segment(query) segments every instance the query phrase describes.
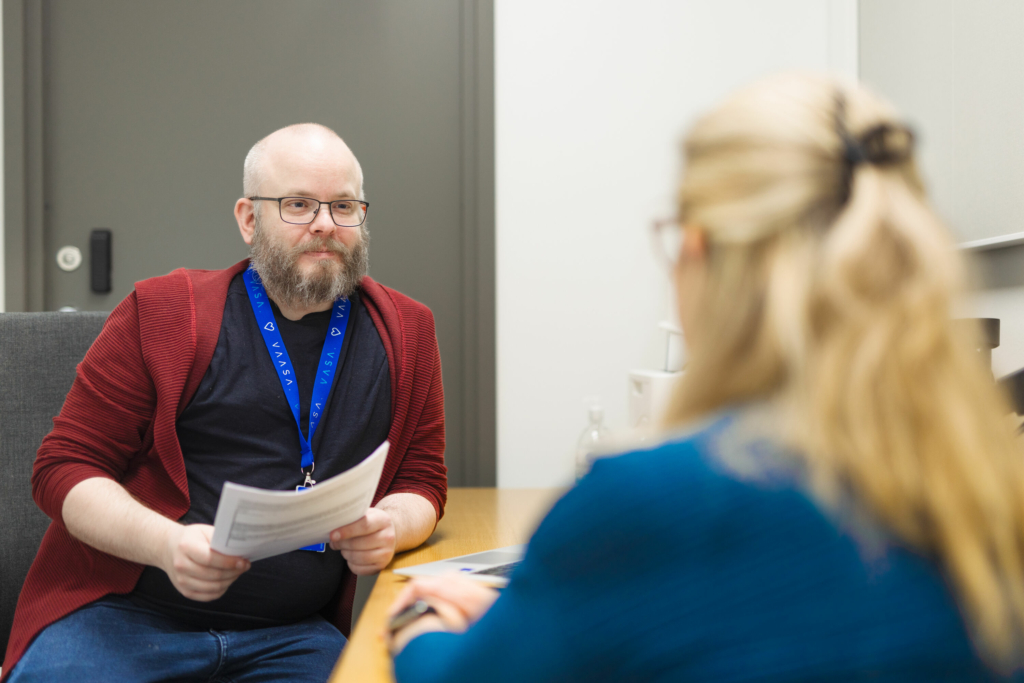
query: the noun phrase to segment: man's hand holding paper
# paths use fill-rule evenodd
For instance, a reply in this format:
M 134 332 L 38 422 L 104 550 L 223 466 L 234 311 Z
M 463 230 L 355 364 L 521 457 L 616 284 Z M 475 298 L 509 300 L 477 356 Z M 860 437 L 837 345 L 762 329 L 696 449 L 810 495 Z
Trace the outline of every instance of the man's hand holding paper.
M 168 540 L 163 568 L 174 586 L 183 596 L 196 601 L 207 602 L 220 598 L 238 577 L 250 568 L 250 562 L 243 558 L 222 554 L 210 548 L 214 527 L 204 524 L 181 525 Z
M 394 523 L 390 514 L 382 509 L 370 508 L 361 519 L 331 532 L 330 548 L 341 552 L 352 572 L 358 575 L 367 575 L 379 572 L 390 562 L 395 553 L 397 536 Z
M 211 547 L 218 552 L 254 561 L 330 540 L 331 532 L 357 521 L 367 514 L 379 481 L 389 444 L 385 441 L 373 454 L 351 469 L 304 491 L 272 491 L 239 485 L 229 482 L 224 485 L 217 510 Z

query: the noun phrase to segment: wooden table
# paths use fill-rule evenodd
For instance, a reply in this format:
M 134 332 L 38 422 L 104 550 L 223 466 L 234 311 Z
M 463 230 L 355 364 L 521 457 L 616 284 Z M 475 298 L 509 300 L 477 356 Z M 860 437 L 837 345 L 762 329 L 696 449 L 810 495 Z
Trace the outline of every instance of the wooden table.
M 330 683 L 363 683 L 390 682 L 394 681 L 392 665 L 381 636 L 385 626 L 386 611 L 400 590 L 406 578 L 393 574 L 393 569 L 527 542 L 540 520 L 563 491 L 559 489 L 454 488 L 449 490 L 445 514 L 432 536 L 419 548 L 398 555 L 379 576 L 351 637 L 330 679 Z

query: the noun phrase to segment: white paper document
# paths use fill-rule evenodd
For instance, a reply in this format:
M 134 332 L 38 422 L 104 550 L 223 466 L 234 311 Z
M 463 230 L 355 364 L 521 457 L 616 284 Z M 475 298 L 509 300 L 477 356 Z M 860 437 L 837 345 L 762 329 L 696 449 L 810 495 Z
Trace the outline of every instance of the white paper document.
M 224 484 L 216 513 L 211 547 L 216 551 L 254 561 L 299 549 L 309 545 L 329 542 L 329 533 L 335 529 L 360 519 L 367 511 L 377 488 L 389 447 L 386 440 L 366 459 L 349 470 L 319 483 L 305 491 L 272 491 L 228 482 Z

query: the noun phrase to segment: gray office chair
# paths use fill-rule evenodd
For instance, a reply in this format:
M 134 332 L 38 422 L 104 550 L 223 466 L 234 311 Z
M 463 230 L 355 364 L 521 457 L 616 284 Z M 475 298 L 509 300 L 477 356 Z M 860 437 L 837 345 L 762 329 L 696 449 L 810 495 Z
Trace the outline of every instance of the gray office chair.
M 52 428 L 52 420 L 60 411 L 74 378 L 77 365 L 99 333 L 107 317 L 107 313 L 0 313 L 0 520 L 0 654 L 6 649 L 18 595 L 50 519 L 36 507 L 31 496 L 30 477 L 36 452 L 43 438 Z

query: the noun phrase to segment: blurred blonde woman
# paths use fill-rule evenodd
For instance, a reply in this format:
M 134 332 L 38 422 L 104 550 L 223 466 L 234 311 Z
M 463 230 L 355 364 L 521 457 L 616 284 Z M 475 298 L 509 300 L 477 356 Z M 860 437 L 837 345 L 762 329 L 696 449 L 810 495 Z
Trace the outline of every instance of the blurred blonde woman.
M 540 527 L 510 585 L 501 596 L 457 579 L 420 581 L 405 589 L 394 610 L 422 597 L 439 612 L 412 623 L 392 639 L 399 681 L 811 681 L 974 681 L 1018 678 L 1024 646 L 1024 461 L 990 374 L 950 317 L 964 270 L 953 241 L 928 204 L 915 166 L 913 136 L 890 106 L 864 88 L 819 76 L 790 74 L 764 80 L 736 94 L 697 122 L 687 137 L 678 216 L 668 227 L 681 237 L 673 271 L 690 360 L 667 420 L 674 436 L 657 448 L 603 461 L 558 503 Z

